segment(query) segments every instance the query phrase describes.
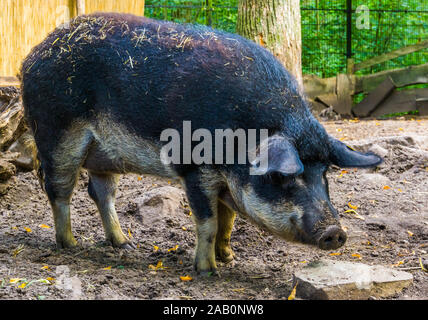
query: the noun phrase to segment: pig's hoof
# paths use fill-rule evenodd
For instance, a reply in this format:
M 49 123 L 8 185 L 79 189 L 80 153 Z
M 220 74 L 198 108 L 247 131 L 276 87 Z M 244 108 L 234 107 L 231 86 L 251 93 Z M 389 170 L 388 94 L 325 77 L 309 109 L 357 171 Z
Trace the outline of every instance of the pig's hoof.
M 213 277 L 220 277 L 220 274 L 218 270 L 217 269 L 214 269 L 210 270 L 206 270 L 198 271 L 198 275 L 204 278 Z
M 227 247 L 225 248 L 216 250 L 216 255 L 219 261 L 224 262 L 222 263 L 227 263 L 231 262 L 234 259 L 235 255 L 231 248 L 227 248 Z
M 77 242 L 74 237 L 72 237 L 70 238 L 58 240 L 57 238 L 56 243 L 57 249 L 61 249 L 72 248 L 76 247 L 78 243 Z
M 127 240 L 128 241 L 120 242 L 121 243 L 118 242 L 110 241 L 113 247 L 122 249 L 127 250 L 132 250 L 136 249 L 136 245 L 131 241 Z
M 136 249 L 136 245 L 132 242 L 126 242 L 122 244 L 118 247 L 125 250 L 132 250 Z

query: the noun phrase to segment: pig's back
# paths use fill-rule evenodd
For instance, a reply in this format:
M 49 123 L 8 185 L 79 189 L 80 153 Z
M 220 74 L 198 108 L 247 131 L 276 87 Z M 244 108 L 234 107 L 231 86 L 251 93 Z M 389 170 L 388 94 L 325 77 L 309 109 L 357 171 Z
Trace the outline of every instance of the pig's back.
M 205 128 L 211 130 L 222 128 L 266 128 L 275 131 L 281 130 L 286 117 L 295 113 L 306 114 L 307 109 L 297 90 L 295 81 L 276 59 L 265 49 L 239 36 L 218 31 L 205 27 L 161 22 L 131 15 L 113 14 L 95 14 L 76 18 L 70 22 L 70 28 L 57 29 L 32 51 L 23 64 L 22 71 L 23 96 L 27 119 L 42 122 L 41 126 L 67 128 L 76 118 L 89 120 L 105 115 L 127 127 L 131 131 L 145 138 L 158 138 L 162 130 L 169 128 L 181 129 L 184 120 L 192 120 L 192 129 Z

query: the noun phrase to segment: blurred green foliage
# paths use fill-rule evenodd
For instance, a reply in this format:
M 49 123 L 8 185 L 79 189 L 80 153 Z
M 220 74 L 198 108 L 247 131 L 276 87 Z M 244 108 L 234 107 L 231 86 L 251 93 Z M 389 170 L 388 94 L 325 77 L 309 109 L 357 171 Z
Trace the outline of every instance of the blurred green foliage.
M 353 59 L 357 63 L 380 54 L 428 39 L 428 0 L 353 0 L 352 31 L 352 45 Z M 331 77 L 337 74 L 346 72 L 346 0 L 301 0 L 302 32 L 302 67 L 305 74 L 315 74 L 321 77 Z M 215 28 L 235 33 L 238 0 L 146 0 L 145 15 L 157 19 L 170 20 L 182 23 L 194 23 L 210 25 Z M 424 63 L 428 63 L 428 50 L 425 49 L 375 66 L 358 72 L 358 74 L 367 74 L 389 69 Z M 368 6 L 370 24 L 368 29 L 357 29 L 356 24 L 357 20 L 361 13 L 355 13 L 355 9 L 362 5 Z

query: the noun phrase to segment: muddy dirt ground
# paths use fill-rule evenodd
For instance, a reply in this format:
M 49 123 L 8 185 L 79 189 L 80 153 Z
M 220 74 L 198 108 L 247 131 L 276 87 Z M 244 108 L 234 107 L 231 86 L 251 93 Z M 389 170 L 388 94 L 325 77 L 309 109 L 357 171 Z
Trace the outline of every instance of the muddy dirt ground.
M 250 299 L 287 299 L 292 289 L 293 273 L 315 259 L 324 258 L 361 262 L 372 265 L 376 264 L 406 270 L 414 275 L 414 285 L 387 299 L 428 299 L 428 274 L 420 268 L 419 260 L 428 259 L 428 140 L 428 120 L 338 121 L 322 122 L 330 134 L 362 150 L 370 148 L 384 153 L 385 163 L 375 170 L 330 168 L 329 175 L 331 200 L 340 213 L 341 222 L 348 234 L 348 243 L 336 251 L 321 251 L 313 247 L 289 243 L 275 237 L 238 217 L 232 235 L 232 247 L 236 254 L 235 263 L 226 265 L 219 264 L 221 277 L 200 278 L 193 272 L 193 254 L 195 239 L 195 227 L 184 199 L 173 213 L 156 216 L 160 207 L 156 207 L 156 201 L 140 207 L 139 201 L 146 193 L 165 186 L 181 187 L 174 182 L 151 177 L 131 175 L 121 177 L 116 204 L 123 231 L 132 236 L 138 248 L 132 251 L 114 249 L 105 242 L 102 225 L 94 204 L 87 194 L 87 174 L 82 172 L 73 197 L 72 208 L 73 231 L 80 244 L 79 248 L 56 251 L 52 214 L 46 196 L 41 190 L 33 172 L 19 172 L 8 194 L 0 198 L 0 299 Z M 179 276 L 190 276 L 194 280 L 182 281 Z M 346 211 L 354 207 L 357 213 Z

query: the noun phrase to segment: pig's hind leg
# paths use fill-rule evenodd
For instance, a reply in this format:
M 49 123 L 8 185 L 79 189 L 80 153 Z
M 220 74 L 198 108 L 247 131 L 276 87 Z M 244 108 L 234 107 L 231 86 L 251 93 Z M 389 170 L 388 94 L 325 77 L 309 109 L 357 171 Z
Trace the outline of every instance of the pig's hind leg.
M 41 166 L 38 173 L 41 184 L 47 195 L 52 208 L 54 219 L 56 236 L 57 249 L 74 247 L 78 244 L 73 235 L 71 227 L 70 210 L 70 205 L 72 193 L 76 183 L 78 174 L 87 151 L 92 141 L 92 137 L 91 132 L 77 128 L 76 130 L 70 130 L 54 148 L 45 141 L 36 140 Z
M 124 235 L 119 222 L 115 208 L 115 197 L 117 184 L 120 176 L 116 174 L 100 174 L 89 171 L 89 179 L 88 192 L 90 196 L 95 202 L 98 208 L 102 221 L 106 237 L 107 240 L 111 242 L 114 247 L 119 247 L 125 249 L 134 249 L 135 245 Z

